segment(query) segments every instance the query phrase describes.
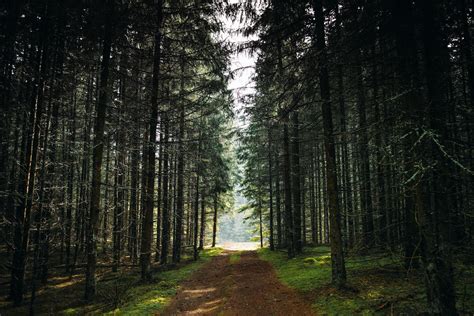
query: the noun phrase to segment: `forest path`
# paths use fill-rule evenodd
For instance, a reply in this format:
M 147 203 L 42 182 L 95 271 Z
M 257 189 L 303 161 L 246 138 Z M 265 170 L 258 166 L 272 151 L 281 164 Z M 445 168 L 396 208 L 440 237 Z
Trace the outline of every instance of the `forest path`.
M 183 283 L 181 288 L 168 307 L 163 311 L 162 315 L 286 315 L 314 315 L 309 304 L 302 299 L 295 291 L 285 286 L 278 280 L 273 268 L 269 263 L 258 258 L 256 251 L 248 251 L 242 252 L 239 260 L 229 260 L 232 254 L 238 257 L 238 252 L 226 251 L 214 258 L 197 272 L 188 280 Z

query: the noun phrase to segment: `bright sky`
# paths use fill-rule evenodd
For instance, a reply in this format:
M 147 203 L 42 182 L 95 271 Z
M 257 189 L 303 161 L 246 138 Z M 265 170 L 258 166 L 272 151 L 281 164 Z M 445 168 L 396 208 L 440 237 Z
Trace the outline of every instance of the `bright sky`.
M 229 80 L 228 89 L 232 91 L 234 102 L 233 106 L 234 108 L 235 118 L 233 124 L 235 128 L 240 129 L 244 128 L 246 124 L 242 111 L 245 105 L 240 101 L 240 97 L 254 93 L 254 88 L 253 77 L 255 68 L 256 56 L 251 55 L 246 52 L 234 52 L 231 56 L 231 62 L 230 69 L 233 73 L 233 79 Z M 233 21 L 225 15 L 220 18 L 224 25 L 224 31 L 219 36 L 220 38 L 229 42 L 235 47 L 246 42 L 249 38 L 245 37 L 237 31 L 242 27 L 238 20 Z M 236 192 L 240 189 L 238 184 L 234 189 L 234 193 L 237 201 L 239 200 L 238 195 L 242 203 L 247 203 L 246 199 Z M 237 3 L 241 0 L 230 0 L 229 3 Z M 242 166 L 238 166 L 238 170 L 242 170 Z M 237 208 L 242 205 L 236 205 Z M 218 224 L 222 224 L 220 220 Z M 244 242 L 241 246 L 245 244 Z
M 234 52 L 231 57 L 231 70 L 234 74 L 234 79 L 230 80 L 228 87 L 233 92 L 234 100 L 234 111 L 237 116 L 237 120 L 233 123 L 238 127 L 242 127 L 245 123 L 240 113 L 244 105 L 239 101 L 240 97 L 254 93 L 252 78 L 254 74 L 254 71 L 256 56 L 249 55 L 247 52 L 242 52 L 238 53 Z M 236 46 L 245 42 L 249 39 L 238 32 L 239 27 L 241 27 L 239 21 L 233 21 L 227 17 L 223 16 L 222 21 L 224 22 L 225 28 L 222 37 Z M 230 3 L 236 3 L 240 0 L 231 0 Z

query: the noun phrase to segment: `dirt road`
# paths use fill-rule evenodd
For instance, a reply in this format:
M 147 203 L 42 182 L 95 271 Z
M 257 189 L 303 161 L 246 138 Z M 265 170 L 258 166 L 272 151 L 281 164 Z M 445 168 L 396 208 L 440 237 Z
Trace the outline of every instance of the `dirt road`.
M 314 315 L 309 304 L 299 297 L 296 292 L 281 284 L 277 278 L 273 267 L 267 262 L 259 259 L 255 251 L 246 251 L 241 254 L 240 260 L 231 263 L 229 259 L 232 251 L 226 251 L 221 255 L 216 257 L 193 275 L 189 280 L 185 282 L 169 306 L 161 315 L 240 315 L 244 316 L 251 315 Z

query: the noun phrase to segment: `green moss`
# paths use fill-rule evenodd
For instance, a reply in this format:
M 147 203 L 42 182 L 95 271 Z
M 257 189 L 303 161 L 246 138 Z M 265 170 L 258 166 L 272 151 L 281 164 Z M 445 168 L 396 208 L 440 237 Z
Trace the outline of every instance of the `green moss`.
M 326 247 L 305 248 L 304 253 L 292 259 L 288 259 L 286 252 L 273 252 L 268 249 L 259 249 L 259 257 L 272 263 L 280 280 L 285 284 L 302 292 L 313 300 L 313 306 L 319 314 L 340 315 L 360 314 L 365 315 L 384 315 L 388 313 L 405 314 L 415 314 L 426 311 L 426 300 L 421 273 L 408 273 L 403 269 L 401 259 L 387 254 L 381 254 L 369 256 L 349 256 L 346 261 L 346 266 L 349 284 L 347 289 L 338 291 L 331 286 L 331 274 L 330 249 Z M 458 310 L 473 312 L 474 308 L 474 284 L 465 280 L 474 280 L 474 268 L 457 266 L 457 271 L 462 271 L 463 278 L 458 277 L 457 287 L 458 293 Z
M 65 310 L 64 309 L 63 314 L 68 315 L 75 315 L 79 312 L 74 308 L 69 308 Z
M 296 258 L 288 260 L 285 252 L 273 252 L 267 249 L 267 248 L 259 250 L 259 257 L 272 263 L 276 270 L 279 278 L 288 286 L 304 291 L 308 291 L 314 288 L 315 284 L 322 285 L 330 279 L 330 267 L 326 262 L 326 257 L 328 257 L 328 249 L 325 247 L 312 248 L 311 253 L 307 252 L 305 256 L 296 257 Z

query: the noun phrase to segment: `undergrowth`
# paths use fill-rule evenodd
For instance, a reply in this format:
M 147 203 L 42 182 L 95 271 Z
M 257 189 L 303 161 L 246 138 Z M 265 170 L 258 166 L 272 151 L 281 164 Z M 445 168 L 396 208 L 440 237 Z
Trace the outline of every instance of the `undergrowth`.
M 199 260 L 194 262 L 188 255 L 182 258 L 183 263 L 176 267 L 169 266 L 166 271 L 155 272 L 152 277 L 152 281 L 144 284 L 140 279 L 139 270 L 123 268 L 119 273 L 113 273 L 108 269 L 98 274 L 97 293 L 94 303 L 88 303 L 83 300 L 84 281 L 83 274 L 78 274 L 70 278 L 66 276 L 56 276 L 51 278 L 49 284 L 39 291 L 35 310 L 35 314 L 62 315 L 144 315 L 153 314 L 162 310 L 176 293 L 180 283 L 212 258 L 222 252 L 222 248 L 212 248 L 201 251 Z M 28 296 L 24 305 L 15 308 L 6 300 L 0 300 L 0 315 L 23 315 L 28 314 Z
M 304 253 L 293 259 L 288 259 L 286 252 L 278 251 L 273 252 L 268 249 L 259 249 L 259 257 L 272 263 L 280 280 L 285 284 L 297 290 L 313 302 L 313 307 L 319 314 L 340 315 L 350 315 L 354 314 L 371 315 L 401 314 L 408 315 L 420 314 L 426 311 L 426 300 L 421 273 L 414 271 L 408 273 L 404 270 L 401 260 L 395 256 L 387 254 L 380 254 L 368 256 L 349 256 L 346 261 L 348 285 L 346 289 L 336 290 L 331 285 L 330 248 L 322 246 L 318 247 L 305 248 Z M 456 265 L 457 276 L 458 308 L 461 313 L 470 315 L 474 310 L 474 269 L 468 269 L 464 266 Z

